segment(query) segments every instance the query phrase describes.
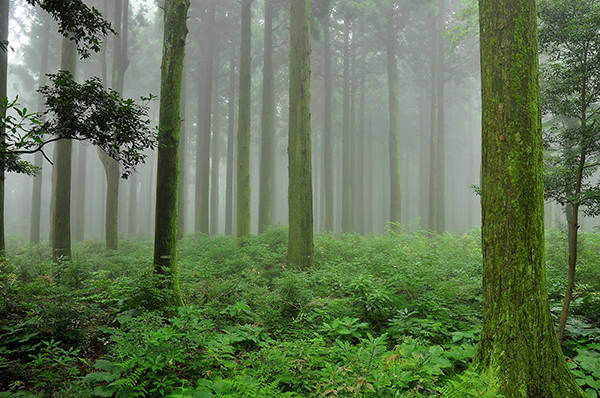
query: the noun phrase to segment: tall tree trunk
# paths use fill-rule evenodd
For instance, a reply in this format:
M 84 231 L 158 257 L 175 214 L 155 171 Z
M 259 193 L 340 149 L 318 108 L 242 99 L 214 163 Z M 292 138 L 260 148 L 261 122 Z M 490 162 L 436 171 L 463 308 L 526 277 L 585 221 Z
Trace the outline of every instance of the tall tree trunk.
M 334 207 L 333 162 L 332 129 L 332 86 L 331 63 L 330 17 L 328 12 L 322 22 L 324 46 L 324 86 L 325 90 L 324 97 L 324 119 L 323 142 L 323 176 L 324 206 L 325 222 L 324 229 L 327 231 L 333 231 L 334 227 Z
M 10 4 L 10 0 L 0 0 L 0 41 L 5 47 L 0 50 L 0 101 L 7 97 L 7 85 L 8 63 L 8 49 L 9 51 L 8 34 L 9 16 Z M 4 159 L 0 158 L 0 257 L 5 257 L 6 253 L 5 238 L 5 220 L 4 213 L 5 191 L 5 171 L 4 173 L 5 164 Z M 1 116 L 4 117 L 6 114 L 6 109 L 0 109 Z M 4 127 L 1 132 L 3 137 L 6 135 Z M 6 139 L 2 138 L 3 142 Z
M 31 218 L 30 231 L 30 244 L 37 244 L 40 242 L 41 210 L 42 178 L 43 155 L 39 152 L 34 155 L 34 165 L 40 168 L 40 174 L 33 178 Z M 51 17 L 49 13 L 44 12 L 43 35 L 40 50 L 40 60 L 39 79 L 38 86 L 41 87 L 45 85 L 47 80 L 46 76 L 48 68 L 49 42 L 50 40 L 50 25 Z M 41 113 L 44 109 L 44 98 L 42 94 L 38 92 L 38 96 L 37 109 Z
M 250 174 L 250 135 L 251 115 L 250 111 L 251 107 L 251 4 L 252 0 L 242 0 L 241 37 L 239 99 L 239 109 L 237 143 L 237 227 L 236 236 L 241 237 L 251 234 L 251 197 Z
M 356 221 L 355 230 L 361 234 L 366 234 L 365 220 L 366 216 L 365 199 L 365 146 L 366 142 L 365 137 L 366 132 L 365 127 L 365 114 L 366 101 L 365 82 L 367 69 L 365 55 L 363 54 L 361 65 L 361 72 L 360 81 L 358 89 L 359 93 L 359 101 L 358 128 L 356 136 L 356 156 L 355 165 L 356 181 L 355 186 L 356 190 L 355 201 L 356 199 L 355 213 Z
M 208 14 L 206 48 L 205 54 L 206 64 L 203 73 L 204 85 L 198 99 L 202 104 L 202 120 L 198 125 L 199 126 L 197 143 L 200 145 L 197 147 L 196 170 L 196 197 L 195 230 L 200 233 L 209 234 L 209 204 L 210 200 L 209 196 L 210 174 L 210 146 L 212 115 L 212 102 L 214 59 L 215 35 L 215 24 L 216 0 L 211 0 Z
M 387 17 L 387 38 L 386 42 L 387 58 L 388 89 L 389 91 L 389 151 L 390 173 L 390 221 L 392 230 L 397 231 L 400 229 L 398 225 L 401 221 L 401 196 L 400 173 L 400 146 L 399 142 L 400 138 L 399 105 L 399 81 L 396 58 L 396 38 L 393 19 L 394 1 L 391 1 L 391 9 Z
M 290 59 L 289 124 L 289 189 L 288 193 L 289 213 L 289 229 L 288 262 L 301 269 L 310 269 L 314 264 L 313 221 L 312 174 L 311 143 L 310 94 L 310 54 L 311 50 L 310 35 L 310 0 L 291 0 L 290 25 Z
M 220 108 L 218 100 L 219 96 L 215 94 L 213 110 L 213 134 L 211 147 L 212 149 L 211 173 L 210 200 L 210 235 L 215 236 L 219 234 L 219 191 L 220 169 Z
M 164 10 L 164 35 L 161 71 L 161 82 L 159 124 L 161 135 L 159 139 L 156 196 L 155 234 L 154 245 L 154 273 L 164 277 L 163 283 L 159 286 L 171 290 L 172 295 L 165 304 L 176 306 L 183 306 L 177 274 L 177 217 L 178 167 L 179 138 L 181 123 L 180 105 L 185 45 L 185 39 L 188 31 L 186 22 L 189 5 L 189 0 L 166 0 Z
M 54 175 L 55 195 L 53 203 L 52 234 L 53 262 L 69 261 L 71 258 L 71 241 L 70 218 L 71 194 L 71 179 L 72 141 L 68 139 L 62 139 L 56 142 L 55 174 Z M 66 37 L 62 39 L 61 69 L 69 71 L 75 77 L 76 57 L 77 53 L 75 43 Z
M 439 185 L 437 180 L 439 175 L 438 172 L 439 163 L 438 150 L 438 132 L 439 134 L 438 124 L 439 120 L 438 115 L 439 108 L 438 93 L 439 87 L 438 83 L 439 75 L 438 48 L 439 44 L 438 25 L 438 21 L 437 16 L 433 15 L 431 22 L 432 48 L 431 49 L 431 89 L 430 112 L 430 150 L 429 185 L 429 230 L 433 232 L 438 232 L 438 227 L 437 223 L 439 219 L 438 214 L 439 209 L 438 192 Z
M 260 172 L 259 203 L 259 233 L 264 232 L 265 228 L 272 225 L 272 199 L 273 157 L 272 130 L 274 101 L 273 64 L 272 60 L 273 48 L 272 40 L 273 26 L 273 4 L 272 0 L 265 0 L 264 50 L 263 85 L 262 101 L 261 130 Z
M 437 211 L 436 231 L 439 235 L 445 232 L 445 147 L 444 143 L 445 127 L 444 97 L 445 77 L 445 49 L 442 32 L 438 30 L 438 51 L 437 60 L 438 64 L 437 75 L 437 131 L 437 151 L 436 155 L 437 159 L 437 175 L 436 179 L 437 187 L 437 203 L 436 207 Z M 439 6 L 438 22 L 441 26 L 444 13 L 444 7 Z
M 236 139 L 235 134 L 235 99 L 236 67 L 236 56 L 235 47 L 232 46 L 229 69 L 230 73 L 229 78 L 228 105 L 228 118 L 227 153 L 227 165 L 226 188 L 225 223 L 225 234 L 230 236 L 233 232 L 233 226 L 234 178 L 234 165 L 236 164 L 234 156 L 235 143 Z
M 483 295 L 484 299 L 482 333 L 472 367 L 497 382 L 499 392 L 509 398 L 581 398 L 586 397 L 570 374 L 556 336 L 549 308 L 545 271 L 543 214 L 544 210 L 542 138 L 538 62 L 536 0 L 479 0 L 480 18 L 482 101 L 482 219 Z
M 137 222 L 137 215 L 139 203 L 138 202 L 138 190 L 139 186 L 138 177 L 137 173 L 133 173 L 129 180 L 129 195 L 128 218 L 128 234 L 130 237 L 134 236 L 138 233 Z
M 84 240 L 85 226 L 85 194 L 86 176 L 87 154 L 87 147 L 80 143 L 77 150 L 77 167 L 75 170 L 75 185 L 73 195 L 73 226 L 73 239 L 80 242 Z
M 178 214 L 177 228 L 178 241 L 184 238 L 186 220 L 185 208 L 187 187 L 186 178 L 186 150 L 187 146 L 186 129 L 186 107 L 187 103 L 186 86 L 186 68 L 184 62 L 184 70 L 182 76 L 181 105 L 181 122 L 179 148 L 179 174 L 178 197 Z
M 352 209 L 352 180 L 351 147 L 352 143 L 351 138 L 350 90 L 350 19 L 347 15 L 345 19 L 344 35 L 343 78 L 343 125 L 342 132 L 343 136 L 342 141 L 343 160 L 342 173 L 342 213 L 341 228 L 343 232 L 349 232 L 353 230 Z

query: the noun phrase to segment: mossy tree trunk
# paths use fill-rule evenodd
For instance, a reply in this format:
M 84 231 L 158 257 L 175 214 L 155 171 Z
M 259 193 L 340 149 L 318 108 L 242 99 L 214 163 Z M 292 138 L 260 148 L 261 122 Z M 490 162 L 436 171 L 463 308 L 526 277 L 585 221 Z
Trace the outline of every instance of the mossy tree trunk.
M 400 136 L 399 103 L 399 80 L 397 68 L 396 53 L 396 35 L 394 29 L 394 11 L 395 1 L 390 1 L 390 8 L 387 18 L 387 27 L 386 31 L 387 35 L 386 43 L 389 107 L 389 148 L 390 182 L 390 221 L 392 230 L 399 231 L 398 223 L 401 221 L 401 195 L 400 172 Z
M 251 102 L 251 6 L 252 0 L 242 0 L 241 33 L 240 71 L 239 96 L 237 146 L 237 226 L 236 234 L 238 238 L 251 234 L 251 198 L 250 175 L 250 150 Z
M 265 0 L 264 49 L 263 83 L 261 125 L 260 179 L 259 196 L 259 233 L 264 232 L 264 230 L 272 224 L 272 203 L 273 155 L 273 122 L 274 100 L 273 53 L 273 4 L 272 0 Z
M 7 95 L 8 54 L 8 38 L 9 16 L 10 4 L 9 0 L 0 0 L 0 42 L 7 46 L 3 49 L 0 49 L 0 100 L 3 100 Z M 4 160 L 0 158 L 0 257 L 4 257 L 6 253 L 5 240 L 5 219 L 4 215 L 5 183 Z M 0 112 L 4 117 L 6 113 L 6 109 L 0 109 Z M 2 135 L 3 137 L 6 131 L 2 131 Z
M 71 258 L 71 229 L 70 225 L 71 187 L 72 141 L 67 139 L 63 139 L 56 142 L 54 183 L 54 193 L 52 215 L 52 238 L 53 262 L 69 261 Z M 71 72 L 75 77 L 76 57 L 76 47 L 74 42 L 65 37 L 62 41 L 61 69 Z
M 544 208 L 541 120 L 539 85 L 536 0 L 479 0 L 480 18 L 482 89 L 482 228 L 484 316 L 480 341 L 473 363 L 474 369 L 490 376 L 497 384 L 499 391 L 508 398 L 528 398 L 585 397 L 570 374 L 556 336 L 549 309 L 545 271 L 543 214 Z
M 159 127 L 161 134 L 159 141 L 157 173 L 155 230 L 154 253 L 154 272 L 164 278 L 159 287 L 173 290 L 169 305 L 183 306 L 177 275 L 177 200 L 179 171 L 178 164 L 179 140 L 181 121 L 180 107 L 185 41 L 188 30 L 186 21 L 189 4 L 189 0 L 166 0 L 164 10 L 164 35 L 161 71 L 161 80 L 159 122 Z
M 177 223 L 178 229 L 178 240 L 183 239 L 185 232 L 185 210 L 187 186 L 186 181 L 186 151 L 187 147 L 186 136 L 186 105 L 187 101 L 186 88 L 186 68 L 184 62 L 184 70 L 182 76 L 182 84 L 180 108 L 181 110 L 181 122 L 179 148 L 179 174 L 178 197 L 178 219 Z
M 310 269 L 314 264 L 312 175 L 310 95 L 310 54 L 311 50 L 310 35 L 310 0 L 292 0 L 290 15 L 290 77 L 289 100 L 289 188 L 288 192 L 289 222 L 288 262 L 301 269 Z
M 323 168 L 324 214 L 325 219 L 324 228 L 327 231 L 333 231 L 334 227 L 334 206 L 333 159 L 332 128 L 332 85 L 331 62 L 330 13 L 328 12 L 321 22 L 323 31 L 324 61 L 324 85 L 325 89 L 324 98 L 324 114 L 323 147 Z

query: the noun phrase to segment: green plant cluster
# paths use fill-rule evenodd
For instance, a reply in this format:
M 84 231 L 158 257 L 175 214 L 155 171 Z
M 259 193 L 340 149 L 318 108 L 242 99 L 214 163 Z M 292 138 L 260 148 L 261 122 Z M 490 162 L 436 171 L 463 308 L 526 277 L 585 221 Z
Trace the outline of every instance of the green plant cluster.
M 404 232 L 378 236 L 323 234 L 315 236 L 315 268 L 301 273 L 286 264 L 287 229 L 278 225 L 259 235 L 242 238 L 191 236 L 182 241 L 178 252 L 181 289 L 187 307 L 176 309 L 164 307 L 169 301 L 152 274 L 151 242 L 137 239 L 123 240 L 119 251 L 105 251 L 101 242 L 89 240 L 75 246 L 72 263 L 52 264 L 50 249 L 44 245 L 32 247 L 11 240 L 12 251 L 0 269 L 0 397 L 444 397 L 498 397 L 494 382 L 468 371 L 476 348 L 481 320 L 481 256 L 479 232 L 433 236 L 419 232 Z M 598 263 L 600 244 L 595 234 L 582 234 L 580 276 L 564 349 L 574 375 L 590 397 L 598 396 L 600 381 L 598 329 L 600 309 Z M 549 295 L 557 307 L 565 288 L 564 231 L 552 230 L 547 234 Z

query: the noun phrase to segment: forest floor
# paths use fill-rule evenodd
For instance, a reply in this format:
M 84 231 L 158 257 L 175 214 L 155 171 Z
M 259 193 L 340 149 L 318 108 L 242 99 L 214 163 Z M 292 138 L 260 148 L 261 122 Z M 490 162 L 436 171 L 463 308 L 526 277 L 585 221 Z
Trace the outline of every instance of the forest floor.
M 482 267 L 479 231 L 436 236 L 423 232 L 362 236 L 354 234 L 318 234 L 315 238 L 315 268 L 303 273 L 286 266 L 287 229 L 277 225 L 264 234 L 237 241 L 232 237 L 189 236 L 179 243 L 179 277 L 186 308 L 163 308 L 167 299 L 152 274 L 152 241 L 139 239 L 122 239 L 119 251 L 106 251 L 102 242 L 91 239 L 74 245 L 73 261 L 59 266 L 52 263 L 48 245 L 32 246 L 10 239 L 8 260 L 0 265 L 0 397 L 272 397 L 499 397 L 492 384 L 467 370 L 476 348 L 481 323 Z M 600 394 L 600 233 L 581 233 L 577 281 L 563 351 L 576 378 L 590 398 Z M 565 231 L 548 230 L 546 254 L 549 296 L 555 320 L 560 312 L 567 279 L 567 244 Z

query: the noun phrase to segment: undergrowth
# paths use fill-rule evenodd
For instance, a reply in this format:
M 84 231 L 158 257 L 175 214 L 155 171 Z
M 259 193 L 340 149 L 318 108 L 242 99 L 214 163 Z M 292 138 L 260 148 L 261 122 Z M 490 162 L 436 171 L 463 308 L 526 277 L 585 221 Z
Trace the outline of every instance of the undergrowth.
M 48 246 L 15 245 L 0 267 L 0 397 L 442 397 L 497 397 L 494 383 L 468 371 L 477 344 L 481 319 L 481 254 L 479 233 L 433 235 L 409 232 L 364 236 L 353 234 L 318 234 L 315 239 L 315 268 L 302 273 L 286 265 L 287 229 L 278 225 L 262 235 L 246 237 L 242 246 L 232 237 L 189 236 L 179 244 L 179 277 L 186 308 L 164 310 L 166 300 L 151 272 L 151 242 L 139 239 L 123 240 L 118 251 L 106 251 L 100 242 L 93 240 L 75 244 L 73 262 L 58 266 L 52 263 Z M 595 234 L 581 234 L 577 285 L 564 350 L 576 378 L 591 398 L 600 391 L 599 341 L 600 304 L 599 239 Z M 559 313 L 566 282 L 565 235 L 553 229 L 548 232 L 547 256 L 549 295 L 555 316 Z

